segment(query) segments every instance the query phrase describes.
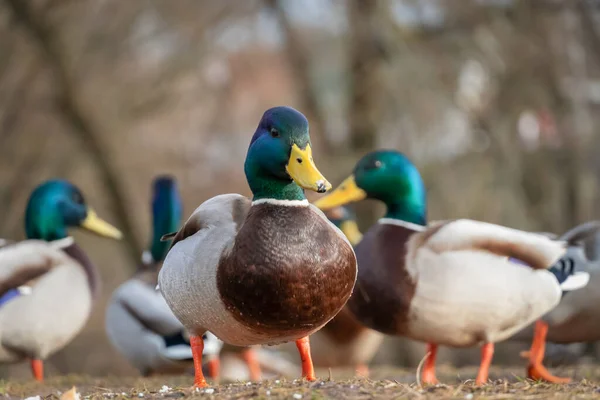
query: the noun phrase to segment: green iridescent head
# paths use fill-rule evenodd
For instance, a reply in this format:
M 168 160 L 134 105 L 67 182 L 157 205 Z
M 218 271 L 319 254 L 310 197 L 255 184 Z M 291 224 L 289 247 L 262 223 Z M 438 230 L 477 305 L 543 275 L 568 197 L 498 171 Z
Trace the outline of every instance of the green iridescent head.
M 154 179 L 152 186 L 153 187 L 152 206 L 152 220 L 153 234 L 150 249 L 150 253 L 154 262 L 163 261 L 170 247 L 170 241 L 161 241 L 162 236 L 169 233 L 176 232 L 179 228 L 182 215 L 182 201 L 178 189 L 176 180 L 170 176 L 159 176 Z
M 122 235 L 116 228 L 99 218 L 96 214 L 87 204 L 80 190 L 68 181 L 55 179 L 47 181 L 36 187 L 29 198 L 25 214 L 25 231 L 28 239 L 39 239 L 48 241 L 61 239 L 67 237 L 69 227 L 82 227 L 99 235 L 116 239 L 121 239 Z
M 279 200 L 300 200 L 305 199 L 303 188 L 321 193 L 330 189 L 331 185 L 316 168 L 312 156 L 308 122 L 304 115 L 290 107 L 274 107 L 265 112 L 251 140 L 247 154 L 244 168 L 248 183 L 254 195 L 254 200 L 269 198 Z
M 345 180 L 332 192 L 313 204 L 324 210 L 367 198 L 376 199 L 385 203 L 387 207 L 386 218 L 393 218 L 419 224 L 426 224 L 426 190 L 418 169 L 406 156 L 396 150 L 381 150 L 367 154 L 357 164 L 352 175 Z

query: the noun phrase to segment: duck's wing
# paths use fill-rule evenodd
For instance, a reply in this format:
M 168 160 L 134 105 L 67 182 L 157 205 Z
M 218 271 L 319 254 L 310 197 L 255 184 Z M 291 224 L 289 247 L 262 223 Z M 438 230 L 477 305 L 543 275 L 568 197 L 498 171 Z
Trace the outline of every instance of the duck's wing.
M 173 314 L 161 294 L 151 286 L 135 279 L 131 279 L 123 284 L 115 291 L 112 301 L 120 303 L 128 312 L 131 317 L 135 319 L 148 330 L 162 336 L 168 337 L 177 334 L 183 329 L 182 325 Z M 107 317 L 107 325 L 119 324 L 119 320 L 112 320 Z
M 237 194 L 224 194 L 213 197 L 201 204 L 191 215 L 178 232 L 167 234 L 162 237 L 162 240 L 168 240 L 172 239 L 171 248 L 178 242 L 183 240 L 206 228 L 216 227 L 233 223 L 237 225 L 237 231 L 244 221 L 247 215 L 251 205 L 251 201 L 247 197 Z
M 73 238 L 69 237 L 53 242 L 48 242 L 36 240 L 28 240 L 16 243 L 12 243 L 0 248 L 0 296 L 11 290 L 16 289 L 25 285 L 30 281 L 48 272 L 56 266 L 75 262 L 61 250 L 73 244 Z
M 568 242 L 561 240 L 553 240 L 545 235 L 518 230 L 484 222 L 463 219 L 452 221 L 445 221 L 428 227 L 427 231 L 421 234 L 421 239 L 426 246 L 432 250 L 437 252 L 467 250 L 486 251 L 508 259 L 513 262 L 518 262 L 534 269 L 545 269 L 554 274 L 564 292 L 579 289 L 587 285 L 590 277 L 584 266 L 577 267 L 572 261 L 565 257 L 569 248 Z
M 428 225 L 426 230 L 417 235 L 412 241 L 412 246 L 427 246 L 431 251 L 439 252 L 469 250 L 490 252 L 499 256 L 520 260 L 534 269 L 547 269 L 552 266 L 565 254 L 567 244 L 563 241 L 552 240 L 542 235 L 518 230 L 489 223 L 464 219 L 449 221 L 442 221 Z
M 213 304 L 213 300 L 217 298 L 215 274 L 222 256 L 233 244 L 238 231 L 244 223 L 252 202 L 246 197 L 236 194 L 226 194 L 213 197 L 200 205 L 176 234 L 159 274 L 159 289 L 174 313 L 190 333 L 203 334 L 206 328 L 201 325 L 205 318 L 215 318 L 215 315 L 225 311 L 218 308 L 221 303 Z

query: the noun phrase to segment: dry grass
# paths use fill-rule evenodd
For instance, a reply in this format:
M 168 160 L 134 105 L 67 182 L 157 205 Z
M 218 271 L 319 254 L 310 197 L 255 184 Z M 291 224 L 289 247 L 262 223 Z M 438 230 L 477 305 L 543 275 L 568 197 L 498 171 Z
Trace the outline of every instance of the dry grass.
M 43 399 L 59 399 L 61 393 L 75 386 L 83 399 L 157 399 L 182 398 L 241 399 L 403 399 L 543 399 L 583 399 L 600 398 L 600 366 L 588 366 L 555 371 L 574 378 L 574 383 L 566 385 L 554 385 L 530 381 L 519 377 L 524 369 L 506 368 L 496 368 L 492 370 L 489 385 L 480 388 L 475 386 L 472 379 L 476 373 L 476 368 L 457 369 L 441 366 L 437 375 L 445 384 L 420 389 L 414 381 L 414 370 L 381 367 L 372 371 L 373 379 L 348 378 L 349 371 L 333 371 L 333 379 L 329 380 L 327 371 L 318 371 L 322 379 L 311 383 L 298 380 L 271 380 L 260 383 L 229 383 L 212 386 L 206 390 L 196 391 L 191 388 L 192 378 L 187 376 L 171 377 L 158 377 L 145 379 L 132 377 L 122 378 L 113 377 L 96 378 L 74 375 L 51 378 L 42 384 L 28 381 L 0 382 L 0 395 L 6 398 L 22 399 L 31 396 L 39 396 Z

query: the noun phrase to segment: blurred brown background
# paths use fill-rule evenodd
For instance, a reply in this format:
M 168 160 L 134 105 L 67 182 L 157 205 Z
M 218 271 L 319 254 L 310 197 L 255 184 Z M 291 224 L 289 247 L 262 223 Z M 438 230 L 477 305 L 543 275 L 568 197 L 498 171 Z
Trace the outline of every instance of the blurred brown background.
M 429 190 L 430 219 L 468 217 L 525 229 L 560 233 L 578 223 L 598 217 L 600 159 L 595 155 L 600 147 L 598 107 L 600 102 L 600 1 L 550 0 L 245 0 L 0 0 L 0 237 L 23 239 L 23 213 L 28 193 L 45 178 L 64 177 L 79 185 L 100 215 L 124 231 L 126 239 L 120 243 L 76 232 L 76 238 L 101 269 L 105 291 L 84 333 L 48 362 L 47 373 L 137 374 L 110 346 L 104 333 L 104 306 L 112 290 L 131 274 L 149 240 L 149 184 L 155 174 L 175 173 L 183 192 L 186 216 L 206 198 L 226 191 L 249 194 L 242 168 L 248 143 L 264 110 L 275 105 L 293 105 L 309 118 L 317 166 L 336 185 L 362 155 L 378 146 L 403 150 L 421 170 Z M 422 347 L 391 338 L 376 358 L 376 362 L 414 365 L 423 356 Z M 356 206 L 363 231 L 380 215 L 381 207 L 371 201 Z M 452 360 L 463 363 L 478 358 L 478 350 L 451 353 Z M 3 367 L 0 376 L 29 376 L 26 366 Z M 516 360 L 516 353 L 497 350 L 497 362 Z

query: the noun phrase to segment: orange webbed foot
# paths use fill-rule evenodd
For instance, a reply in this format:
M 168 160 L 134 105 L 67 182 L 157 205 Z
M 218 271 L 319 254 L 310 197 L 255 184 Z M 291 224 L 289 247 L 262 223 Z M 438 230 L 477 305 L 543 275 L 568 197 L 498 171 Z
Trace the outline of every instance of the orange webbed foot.
M 548 329 L 548 325 L 544 321 L 538 320 L 535 326 L 534 338 L 530 350 L 527 352 L 522 352 L 521 355 L 529 355 L 529 364 L 527 370 L 527 377 L 534 380 L 543 380 L 552 383 L 557 383 L 562 384 L 571 382 L 571 378 L 563 378 L 552 375 L 543 365 L 543 361 L 545 353 L 545 342 Z
M 530 364 L 527 369 L 528 378 L 535 380 L 541 380 L 546 381 L 551 383 L 562 384 L 570 383 L 572 379 L 559 377 L 553 375 L 540 363 L 538 364 Z

